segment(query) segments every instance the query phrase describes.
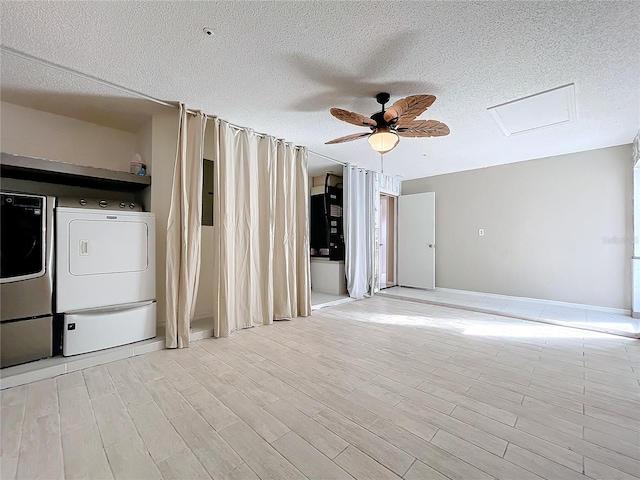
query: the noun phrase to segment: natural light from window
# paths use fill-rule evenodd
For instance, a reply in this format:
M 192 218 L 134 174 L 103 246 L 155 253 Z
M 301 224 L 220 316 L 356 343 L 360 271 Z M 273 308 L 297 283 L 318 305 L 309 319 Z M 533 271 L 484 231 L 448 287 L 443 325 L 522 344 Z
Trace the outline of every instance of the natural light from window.
M 397 314 L 375 314 L 363 311 L 359 321 L 370 323 L 414 327 L 435 328 L 443 330 L 450 330 L 459 332 L 465 335 L 483 337 L 528 338 L 553 338 L 619 340 L 618 336 L 592 331 L 547 324 L 517 319 L 510 319 L 506 317 L 502 320 L 498 320 L 494 317 L 482 314 L 465 312 L 459 317 L 454 315 L 438 316 L 405 315 Z
M 466 335 L 490 337 L 531 338 L 588 338 L 615 339 L 616 337 L 608 334 L 573 328 L 568 328 L 551 325 L 541 324 L 531 322 L 519 324 L 490 324 L 474 325 L 461 332 Z

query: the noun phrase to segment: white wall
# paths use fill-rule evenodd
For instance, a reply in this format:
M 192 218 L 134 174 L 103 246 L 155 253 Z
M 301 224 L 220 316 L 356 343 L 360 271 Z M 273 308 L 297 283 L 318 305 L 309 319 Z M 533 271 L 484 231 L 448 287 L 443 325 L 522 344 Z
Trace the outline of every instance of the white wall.
M 152 161 L 151 211 L 155 213 L 156 219 L 156 281 L 157 307 L 157 324 L 166 324 L 166 255 L 167 223 L 171 197 L 172 184 L 178 138 L 179 112 L 176 108 L 175 114 L 153 116 L 151 127 L 152 144 L 151 151 Z
M 152 175 L 152 166 L 151 162 L 152 158 L 153 122 L 151 118 L 138 132 L 136 135 L 136 153 L 140 154 L 142 161 L 147 166 L 147 175 Z
M 213 318 L 213 263 L 214 261 L 213 226 L 202 226 L 201 237 L 201 264 L 198 293 L 195 310 L 195 318 Z M 205 133 L 204 158 L 213 160 L 215 152 L 213 138 L 213 122 L 209 120 Z M 214 217 L 214 222 L 218 221 Z
M 149 119 L 145 125 L 136 133 L 136 151 L 141 157 L 142 161 L 146 166 L 146 171 L 147 175 L 152 175 L 152 145 L 153 141 L 152 137 L 153 133 L 153 120 Z M 151 210 L 151 189 L 147 188 L 144 192 L 143 199 L 145 209 Z
M 2 152 L 55 160 L 80 165 L 105 168 L 129 172 L 129 164 L 138 147 L 136 135 L 131 133 L 113 129 L 74 119 L 3 102 L 0 105 L 1 126 L 0 131 L 0 148 Z
M 440 287 L 628 309 L 630 305 L 630 260 L 632 253 L 632 154 L 630 145 L 620 146 L 481 169 L 406 181 L 402 185 L 402 194 L 436 191 L 436 286 Z M 485 229 L 485 237 L 477 235 L 480 228 Z

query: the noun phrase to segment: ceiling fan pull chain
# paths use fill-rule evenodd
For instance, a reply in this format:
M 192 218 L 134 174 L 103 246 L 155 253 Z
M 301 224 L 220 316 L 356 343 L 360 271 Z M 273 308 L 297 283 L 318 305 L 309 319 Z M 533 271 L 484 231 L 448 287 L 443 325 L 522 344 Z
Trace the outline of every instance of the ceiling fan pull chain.
M 384 157 L 382 153 L 380 154 L 381 168 L 381 173 L 384 174 L 384 163 L 383 159 Z

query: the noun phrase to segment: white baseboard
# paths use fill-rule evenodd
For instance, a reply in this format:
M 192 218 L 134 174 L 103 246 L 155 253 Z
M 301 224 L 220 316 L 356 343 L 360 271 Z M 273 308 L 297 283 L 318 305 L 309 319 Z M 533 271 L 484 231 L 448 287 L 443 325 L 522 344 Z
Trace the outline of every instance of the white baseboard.
M 6 368 L 0 370 L 0 389 L 4 389 L 39 381 L 86 368 L 136 356 L 155 351 L 165 349 L 165 337 L 164 326 L 159 325 L 156 338 L 121 346 L 115 347 L 79 355 L 68 357 L 59 356 Z M 194 319 L 190 337 L 191 341 L 201 340 L 213 336 L 212 314 L 207 314 L 198 319 Z
M 337 305 L 344 303 L 345 303 L 357 300 L 350 297 L 346 297 L 339 299 L 324 303 L 315 305 L 312 305 L 311 310 L 312 312 L 317 311 L 324 308 Z
M 190 337 L 190 341 L 195 341 L 202 340 L 204 339 L 213 337 L 213 329 L 208 329 L 210 330 L 204 330 L 194 331 L 192 330 Z
M 152 352 L 165 349 L 165 339 L 163 335 L 151 339 L 126 345 L 69 357 L 59 356 L 5 368 L 0 371 L 0 388 L 5 389 L 55 377 L 64 374 L 95 366 Z
M 571 308 L 581 308 L 581 309 L 626 315 L 631 315 L 631 309 L 626 309 L 591 305 L 549 300 L 545 299 L 539 299 L 527 297 L 510 296 L 506 295 L 478 292 L 446 288 L 436 287 L 435 292 L 455 293 L 506 300 L 514 300 L 526 302 L 545 303 L 545 304 L 554 305 Z

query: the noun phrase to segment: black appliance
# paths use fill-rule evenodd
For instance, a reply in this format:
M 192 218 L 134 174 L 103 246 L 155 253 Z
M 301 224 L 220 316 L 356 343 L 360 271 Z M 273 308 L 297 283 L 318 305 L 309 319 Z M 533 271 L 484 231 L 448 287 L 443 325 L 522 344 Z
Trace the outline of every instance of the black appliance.
M 331 261 L 344 260 L 345 256 L 343 221 L 343 190 L 340 184 L 336 186 L 332 186 L 328 185 L 330 174 L 326 175 L 325 180 L 324 193 L 311 196 L 310 208 L 311 230 L 310 239 L 311 255 L 318 257 L 329 257 Z

